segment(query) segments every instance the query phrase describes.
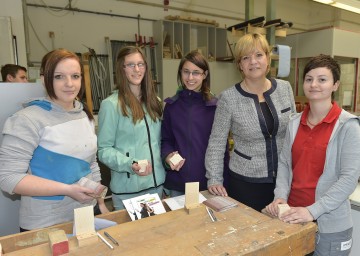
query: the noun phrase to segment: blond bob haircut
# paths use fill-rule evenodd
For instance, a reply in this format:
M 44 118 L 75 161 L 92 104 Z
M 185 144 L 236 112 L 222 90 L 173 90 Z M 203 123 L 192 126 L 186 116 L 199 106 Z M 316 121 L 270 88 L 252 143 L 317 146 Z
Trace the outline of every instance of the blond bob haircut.
M 250 33 L 241 37 L 237 42 L 235 48 L 235 57 L 237 68 L 238 68 L 240 72 L 242 77 L 244 77 L 244 73 L 243 72 L 240 68 L 240 64 L 242 57 L 246 56 L 253 53 L 254 52 L 258 49 L 263 50 L 267 56 L 268 62 L 267 74 L 270 70 L 271 58 L 271 48 L 267 40 L 263 35 L 256 33 Z

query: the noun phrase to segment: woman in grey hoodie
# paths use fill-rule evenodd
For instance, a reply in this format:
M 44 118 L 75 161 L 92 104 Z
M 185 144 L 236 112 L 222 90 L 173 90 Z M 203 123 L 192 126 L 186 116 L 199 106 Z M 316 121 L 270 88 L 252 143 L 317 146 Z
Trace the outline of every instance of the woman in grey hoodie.
M 290 209 L 279 216 L 281 220 L 290 223 L 301 223 L 313 221 L 317 221 L 318 229 L 316 240 L 315 255 L 349 255 L 352 242 L 352 222 L 349 197 L 356 187 L 360 173 L 360 133 L 359 118 L 341 109 L 333 99 L 334 92 L 338 89 L 340 82 L 340 66 L 334 59 L 326 55 L 319 55 L 311 59 L 304 69 L 304 79 L 303 88 L 309 104 L 302 113 L 297 114 L 290 120 L 282 152 L 280 156 L 276 184 L 274 201 L 266 207 L 267 211 L 276 217 L 278 213 L 278 204 L 289 204 Z

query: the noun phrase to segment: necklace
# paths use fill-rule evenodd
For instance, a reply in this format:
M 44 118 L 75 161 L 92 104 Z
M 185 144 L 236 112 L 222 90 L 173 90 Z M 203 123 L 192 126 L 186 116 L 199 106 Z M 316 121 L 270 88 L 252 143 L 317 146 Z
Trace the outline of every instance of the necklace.
M 307 116 L 307 123 L 314 127 L 318 124 L 319 124 L 319 122 L 316 124 L 311 123 L 309 119 L 309 116 Z
M 135 97 L 139 100 L 141 99 L 142 95 L 141 89 L 139 85 L 134 85 L 130 84 L 129 86 L 131 91 Z

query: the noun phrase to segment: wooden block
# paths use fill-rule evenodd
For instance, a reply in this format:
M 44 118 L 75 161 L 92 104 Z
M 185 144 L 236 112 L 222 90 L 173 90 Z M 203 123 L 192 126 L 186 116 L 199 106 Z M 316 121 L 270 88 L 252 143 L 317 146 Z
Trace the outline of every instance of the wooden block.
M 69 244 L 68 239 L 64 231 L 65 230 L 56 230 L 58 231 L 51 232 L 47 235 L 49 235 L 49 239 L 52 255 L 55 256 L 62 255 L 69 252 Z
M 99 240 L 95 231 L 94 218 L 94 213 L 93 206 L 91 205 L 89 206 L 83 207 L 75 209 L 74 210 L 74 215 L 75 231 L 79 246 L 80 247 L 95 243 Z
M 94 181 L 85 177 L 82 177 L 78 182 L 79 185 L 90 189 L 94 190 L 94 193 L 89 195 L 95 198 L 105 198 L 108 188 L 100 183 Z
M 199 182 L 189 182 L 185 184 L 185 209 L 191 209 L 199 206 Z M 191 210 L 186 211 L 190 214 L 191 212 Z
M 184 208 L 188 214 L 195 214 L 193 213 L 197 212 L 201 210 L 202 211 L 204 207 L 200 204 L 197 205 L 187 206 L 184 207 Z
M 76 236 L 78 241 L 78 246 L 81 247 L 86 247 L 86 246 L 94 244 L 98 242 L 98 237 L 96 233 L 96 232 L 92 233 L 88 233 Z
M 280 218 L 284 212 L 285 212 L 291 209 L 289 205 L 287 204 L 278 204 L 278 217 Z
M 146 171 L 146 168 L 148 164 L 148 160 L 138 160 L 138 165 L 139 165 L 141 169 L 140 168 L 139 172 L 142 173 Z
M 0 256 L 2 255 L 2 247 L 0 242 Z
M 181 155 L 177 153 L 175 154 L 169 159 L 170 161 L 173 165 L 177 165 L 179 162 L 183 160 L 184 159 L 180 156 Z

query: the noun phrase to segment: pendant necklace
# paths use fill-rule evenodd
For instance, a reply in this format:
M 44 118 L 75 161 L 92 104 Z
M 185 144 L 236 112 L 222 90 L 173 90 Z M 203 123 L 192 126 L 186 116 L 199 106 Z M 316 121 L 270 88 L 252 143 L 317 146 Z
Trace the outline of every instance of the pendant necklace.
M 314 127 L 318 124 L 321 123 L 319 122 L 316 124 L 311 123 L 309 119 L 309 116 L 307 116 L 307 123 Z

